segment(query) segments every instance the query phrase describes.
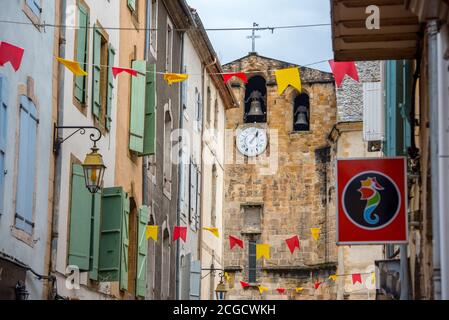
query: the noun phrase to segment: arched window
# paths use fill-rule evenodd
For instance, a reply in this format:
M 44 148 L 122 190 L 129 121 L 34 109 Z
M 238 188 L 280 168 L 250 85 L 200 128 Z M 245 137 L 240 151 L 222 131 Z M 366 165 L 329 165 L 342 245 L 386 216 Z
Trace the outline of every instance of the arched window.
M 244 123 L 263 123 L 267 121 L 267 95 L 266 80 L 261 76 L 255 76 L 250 78 L 246 86 L 245 98 Z
M 310 131 L 310 105 L 309 98 L 308 94 L 304 93 L 300 93 L 294 98 L 293 105 L 293 131 Z

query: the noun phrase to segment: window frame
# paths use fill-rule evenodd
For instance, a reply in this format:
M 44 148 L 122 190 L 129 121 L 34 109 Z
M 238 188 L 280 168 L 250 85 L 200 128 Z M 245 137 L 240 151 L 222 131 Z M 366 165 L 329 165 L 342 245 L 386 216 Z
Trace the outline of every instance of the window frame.
M 42 22 L 42 15 L 43 11 L 42 0 L 23 0 L 22 10 L 27 17 L 33 24 L 38 30 L 40 32 L 43 30 L 40 26 Z M 28 3 L 28 1 L 33 1 L 33 3 L 37 6 L 40 11 L 39 15 L 32 9 Z M 40 2 L 37 5 L 36 2 Z
M 167 73 L 171 73 L 173 69 L 173 44 L 174 38 L 173 33 L 174 35 L 174 29 L 173 24 L 169 18 L 167 18 L 166 28 L 166 33 L 165 54 L 166 52 L 165 70 Z

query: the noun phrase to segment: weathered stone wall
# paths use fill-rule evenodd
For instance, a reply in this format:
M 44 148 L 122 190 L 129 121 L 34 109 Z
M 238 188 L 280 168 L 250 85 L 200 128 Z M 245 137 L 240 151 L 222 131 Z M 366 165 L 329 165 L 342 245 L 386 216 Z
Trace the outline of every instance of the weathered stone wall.
M 234 130 L 243 125 L 244 86 L 237 79 L 231 84 L 241 107 L 227 111 L 227 125 L 225 173 L 225 205 L 224 209 L 225 239 L 232 235 L 245 240 L 244 250 L 237 247 L 231 251 L 228 244 L 225 245 L 224 260 L 225 269 L 230 274 L 228 299 L 317 299 L 335 297 L 335 287 L 330 285 L 324 285 L 315 291 L 313 284 L 317 281 L 326 281 L 329 275 L 335 273 L 336 263 L 335 237 L 330 241 L 328 235 L 330 231 L 327 202 L 327 178 L 330 163 L 327 137 L 336 121 L 336 102 L 333 78 L 331 74 L 307 68 L 300 68 L 304 91 L 310 95 L 310 132 L 293 132 L 293 100 L 297 92 L 290 86 L 282 96 L 278 93 L 273 70 L 295 66 L 284 62 L 252 54 L 223 67 L 227 71 L 246 71 L 250 75 L 261 74 L 267 79 L 267 124 L 258 124 L 268 129 L 272 133 L 269 137 L 269 146 L 266 152 L 270 156 L 271 162 L 277 162 L 277 169 L 270 174 L 261 174 L 262 164 L 251 164 L 252 159 L 245 158 L 236 150 Z M 260 235 L 253 235 L 258 243 L 271 244 L 271 257 L 268 261 L 258 260 L 257 282 L 243 291 L 239 281 L 248 281 L 248 235 L 243 234 L 244 220 L 242 208 L 246 204 L 259 204 L 263 206 Z M 300 249 L 291 254 L 284 240 L 298 234 L 300 238 Z M 312 240 L 310 228 L 320 227 L 323 231 L 318 241 Z M 270 290 L 261 296 L 256 285 L 264 285 Z M 281 287 L 287 289 L 286 295 L 279 295 L 276 289 Z M 301 293 L 295 294 L 295 287 L 305 287 Z

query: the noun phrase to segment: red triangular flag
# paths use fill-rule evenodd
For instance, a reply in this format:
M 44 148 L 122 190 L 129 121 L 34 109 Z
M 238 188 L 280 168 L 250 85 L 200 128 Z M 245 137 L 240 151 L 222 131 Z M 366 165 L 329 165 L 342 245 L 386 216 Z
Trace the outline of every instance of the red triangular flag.
M 277 290 L 279 294 L 284 294 L 285 292 L 285 288 L 277 288 L 279 289 L 275 289 Z
M 292 236 L 294 237 L 285 240 L 292 254 L 294 253 L 295 248 L 301 249 L 300 248 L 299 237 L 297 236 Z
M 352 274 L 352 283 L 355 284 L 358 282 L 362 283 L 362 279 L 361 274 Z
M 187 228 L 188 227 L 184 227 L 176 226 L 174 228 L 173 237 L 173 241 L 175 241 L 180 238 L 185 242 L 186 242 Z
M 345 76 L 346 75 L 350 76 L 352 78 L 357 81 L 359 81 L 359 79 L 358 72 L 356 67 L 355 62 L 336 62 L 333 60 L 329 60 L 329 63 L 335 78 L 336 83 L 337 87 L 340 87 L 342 83 Z
M 237 245 L 242 248 L 244 247 L 243 242 L 242 240 L 238 238 L 233 236 L 229 236 L 230 246 L 231 251 L 233 249 L 235 245 Z
M 240 283 L 243 289 L 244 288 L 249 287 L 249 283 L 242 281 L 240 281 Z
M 24 49 L 13 45 L 6 42 L 0 42 L 0 66 L 3 66 L 5 63 L 10 62 L 16 72 L 19 69 L 21 64 L 24 52 Z
M 127 73 L 135 77 L 137 76 L 138 72 L 136 70 L 127 68 L 113 67 L 112 66 L 112 71 L 114 78 L 116 78 L 118 74 L 119 74 L 123 72 Z
M 319 288 L 322 283 L 323 282 L 316 281 L 314 285 L 315 289 L 319 289 Z
M 241 79 L 245 84 L 249 82 L 248 81 L 246 74 L 242 72 L 237 72 L 235 73 L 225 73 L 224 72 L 223 77 L 226 84 L 231 78 L 236 77 Z

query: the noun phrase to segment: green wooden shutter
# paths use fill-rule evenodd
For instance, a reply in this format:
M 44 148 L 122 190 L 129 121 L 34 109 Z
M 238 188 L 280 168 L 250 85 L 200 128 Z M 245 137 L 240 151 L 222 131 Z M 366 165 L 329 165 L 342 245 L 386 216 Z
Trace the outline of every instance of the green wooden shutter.
M 102 35 L 100 31 L 97 27 L 94 27 L 93 54 L 93 70 L 92 81 L 93 85 L 92 102 L 92 111 L 95 117 L 98 119 L 100 115 L 101 103 L 100 86 L 101 88 L 101 66 L 100 68 L 101 60 L 101 51 Z
M 133 11 L 137 10 L 136 9 L 136 0 L 128 0 L 128 7 Z
M 115 51 L 111 45 L 109 45 L 108 52 L 108 64 L 111 68 L 108 68 L 108 86 L 107 91 L 106 110 L 106 114 L 105 125 L 107 130 L 111 130 L 110 129 L 112 118 L 111 116 L 112 110 L 113 91 L 114 87 L 114 79 L 112 71 L 112 66 L 114 65 Z
M 122 246 L 123 220 L 128 219 L 129 209 L 129 201 L 127 195 L 121 187 L 103 188 L 101 215 L 100 242 L 98 276 L 99 280 L 104 282 L 109 281 L 118 281 L 122 276 L 121 272 L 123 248 L 128 246 Z
M 79 19 L 78 23 L 80 28 L 77 31 L 76 56 L 76 60 L 81 63 L 84 63 L 80 66 L 85 70 L 86 68 L 88 52 L 87 54 L 88 48 L 87 42 L 88 36 L 88 29 L 89 19 L 88 10 L 80 2 L 78 5 L 78 15 Z M 87 77 L 75 77 L 75 98 L 82 104 L 86 103 L 86 97 Z
M 147 64 L 147 70 L 148 72 L 146 76 L 146 91 L 145 112 L 144 135 L 144 143 L 142 156 L 151 155 L 155 154 L 156 123 L 156 64 Z
M 91 233 L 92 200 L 92 195 L 85 186 L 84 173 L 81 165 L 73 164 L 72 169 L 71 198 L 70 213 L 70 234 L 68 256 L 68 261 L 69 265 L 74 265 L 83 271 L 88 271 L 90 267 L 90 255 Z
M 149 210 L 147 206 L 142 206 L 139 210 L 138 238 L 137 268 L 136 291 L 136 296 L 145 298 L 146 294 L 146 282 L 147 262 L 147 258 L 148 242 L 146 239 L 146 228 L 148 221 L 148 212 Z
M 100 237 L 101 215 L 101 209 L 102 197 L 100 192 L 94 194 L 92 198 L 93 202 L 92 206 L 93 210 L 91 217 L 92 220 L 91 225 L 91 239 L 90 262 L 90 269 L 89 278 L 93 280 L 98 280 L 99 253 Z
M 128 257 L 129 249 L 129 218 L 130 206 L 129 199 L 126 193 L 123 202 L 122 224 L 121 229 L 121 248 L 120 271 L 120 278 L 119 282 L 121 290 L 128 290 L 128 281 L 129 261 Z
M 132 77 L 131 100 L 130 132 L 130 144 L 129 146 L 130 150 L 140 153 L 144 153 L 144 136 L 145 114 L 145 99 L 146 75 L 145 77 L 146 69 L 146 61 L 142 60 L 137 60 L 132 62 L 132 68 L 140 73 L 138 73 L 137 77 Z

